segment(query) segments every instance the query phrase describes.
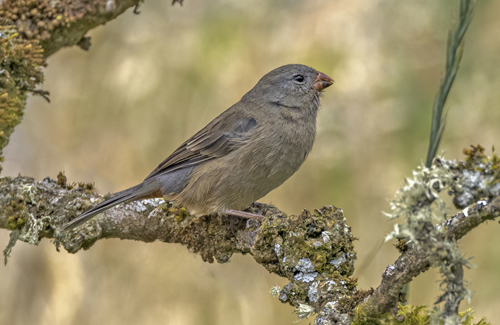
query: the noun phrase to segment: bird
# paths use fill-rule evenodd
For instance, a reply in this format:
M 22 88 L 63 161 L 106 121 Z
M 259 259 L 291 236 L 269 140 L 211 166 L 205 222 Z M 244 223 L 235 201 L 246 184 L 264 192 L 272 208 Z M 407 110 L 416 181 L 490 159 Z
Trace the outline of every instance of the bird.
M 84 223 L 98 214 L 119 204 L 152 198 L 165 198 L 186 207 L 192 215 L 230 215 L 253 219 L 263 220 L 263 216 L 242 210 L 280 185 L 295 173 L 306 159 L 312 148 L 316 135 L 316 120 L 323 91 L 335 82 L 329 76 L 308 66 L 300 64 L 289 64 L 277 68 L 264 75 L 251 90 L 246 93 L 240 100 L 218 116 L 193 136 L 183 143 L 154 169 L 140 184 L 114 194 L 111 198 L 96 205 L 63 226 L 63 231 L 68 231 Z

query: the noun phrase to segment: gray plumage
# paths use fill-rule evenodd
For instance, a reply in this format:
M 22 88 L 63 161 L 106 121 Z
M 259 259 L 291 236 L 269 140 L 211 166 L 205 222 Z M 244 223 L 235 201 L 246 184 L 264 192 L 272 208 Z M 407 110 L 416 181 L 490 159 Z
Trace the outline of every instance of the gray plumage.
M 69 230 L 85 222 L 94 216 L 120 203 L 126 203 L 141 199 L 157 197 L 165 197 L 187 207 L 192 213 L 201 215 L 206 214 L 224 213 L 245 208 L 280 185 L 297 171 L 308 155 L 314 143 L 316 131 L 316 119 L 322 90 L 333 83 L 332 79 L 312 68 L 302 65 L 292 64 L 280 67 L 268 73 L 238 102 L 225 111 L 183 144 L 168 157 L 140 184 L 115 194 L 112 198 L 95 206 L 64 226 L 64 230 Z

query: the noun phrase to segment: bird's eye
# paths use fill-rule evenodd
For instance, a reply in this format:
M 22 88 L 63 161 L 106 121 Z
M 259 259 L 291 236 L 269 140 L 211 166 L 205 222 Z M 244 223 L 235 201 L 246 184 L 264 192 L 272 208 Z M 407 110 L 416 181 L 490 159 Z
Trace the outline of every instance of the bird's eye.
M 294 80 L 300 83 L 304 81 L 304 77 L 301 75 L 296 75 L 295 77 L 294 75 Z

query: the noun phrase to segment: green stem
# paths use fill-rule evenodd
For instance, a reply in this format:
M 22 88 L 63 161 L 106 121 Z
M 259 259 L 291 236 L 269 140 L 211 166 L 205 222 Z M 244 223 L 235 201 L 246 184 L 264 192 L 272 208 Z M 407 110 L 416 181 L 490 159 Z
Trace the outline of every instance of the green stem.
M 461 60 L 463 51 L 463 39 L 473 17 L 476 0 L 460 0 L 460 11 L 459 20 L 455 26 L 449 33 L 447 47 L 446 70 L 439 91 L 434 99 L 432 118 L 430 139 L 426 162 L 426 166 L 430 167 L 438 149 L 445 126 L 446 113 L 443 118 L 443 111 L 445 103 L 454 81 L 459 68 L 459 64 Z

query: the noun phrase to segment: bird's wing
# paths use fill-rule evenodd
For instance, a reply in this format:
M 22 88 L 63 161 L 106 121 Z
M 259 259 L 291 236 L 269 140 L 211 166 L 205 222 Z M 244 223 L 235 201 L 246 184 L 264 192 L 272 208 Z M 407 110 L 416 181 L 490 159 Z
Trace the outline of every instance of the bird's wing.
M 192 166 L 197 165 L 206 161 L 224 156 L 245 144 L 248 137 L 248 131 L 256 126 L 257 122 L 253 117 L 237 118 L 235 110 L 227 110 L 184 143 L 168 157 L 158 165 L 158 166 L 146 179 L 162 174 L 168 173 L 176 170 Z

